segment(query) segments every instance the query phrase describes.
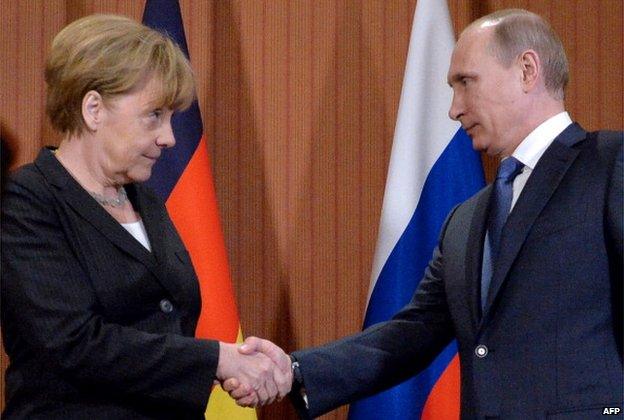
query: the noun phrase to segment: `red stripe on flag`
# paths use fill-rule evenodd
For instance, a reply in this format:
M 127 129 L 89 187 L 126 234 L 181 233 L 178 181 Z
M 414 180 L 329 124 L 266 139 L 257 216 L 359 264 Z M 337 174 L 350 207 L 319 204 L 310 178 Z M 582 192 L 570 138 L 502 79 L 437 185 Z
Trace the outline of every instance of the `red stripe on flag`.
M 438 380 L 435 384 L 426 402 L 422 413 L 421 420 L 457 420 L 460 416 L 460 365 L 458 355 L 455 355 Z
M 196 337 L 217 339 L 222 341 L 235 342 L 239 331 L 239 321 L 229 269 L 224 239 L 222 232 L 212 174 L 205 138 L 202 136 L 198 146 L 167 201 L 166 206 L 173 222 L 190 254 L 200 284 L 202 303 L 202 308 L 196 332 Z

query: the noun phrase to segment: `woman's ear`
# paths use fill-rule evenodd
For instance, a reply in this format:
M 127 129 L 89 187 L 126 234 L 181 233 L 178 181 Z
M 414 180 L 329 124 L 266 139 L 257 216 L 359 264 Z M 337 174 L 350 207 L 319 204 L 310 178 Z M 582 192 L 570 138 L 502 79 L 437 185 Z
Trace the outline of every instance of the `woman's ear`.
M 96 90 L 89 90 L 83 98 L 81 111 L 83 119 L 87 128 L 92 131 L 98 130 L 97 129 L 102 120 L 105 110 L 102 96 Z

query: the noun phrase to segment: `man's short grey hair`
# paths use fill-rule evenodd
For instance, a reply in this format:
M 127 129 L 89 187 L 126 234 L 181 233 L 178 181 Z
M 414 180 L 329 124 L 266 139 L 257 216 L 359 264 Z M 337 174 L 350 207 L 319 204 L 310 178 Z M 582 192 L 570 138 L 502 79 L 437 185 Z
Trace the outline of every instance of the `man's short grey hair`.
M 484 26 L 492 25 L 494 29 L 492 41 L 489 46 L 490 52 L 499 59 L 502 65 L 509 66 L 520 54 L 528 49 L 534 50 L 541 60 L 545 85 L 548 91 L 558 100 L 563 100 L 565 89 L 569 79 L 569 71 L 568 62 L 563 45 L 551 26 L 540 16 L 524 9 L 505 9 L 487 15 L 470 24 L 466 30 Z

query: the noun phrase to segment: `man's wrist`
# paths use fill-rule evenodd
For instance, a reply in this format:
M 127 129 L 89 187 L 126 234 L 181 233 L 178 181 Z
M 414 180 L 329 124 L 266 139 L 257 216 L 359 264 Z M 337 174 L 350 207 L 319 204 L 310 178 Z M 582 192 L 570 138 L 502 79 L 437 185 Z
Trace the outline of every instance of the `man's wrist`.
M 305 409 L 309 409 L 308 399 L 305 388 L 304 383 L 303 376 L 301 372 L 299 363 L 297 359 L 293 355 L 289 355 L 291 360 L 291 368 L 293 376 L 293 385 L 292 390 L 301 397 L 305 406 Z

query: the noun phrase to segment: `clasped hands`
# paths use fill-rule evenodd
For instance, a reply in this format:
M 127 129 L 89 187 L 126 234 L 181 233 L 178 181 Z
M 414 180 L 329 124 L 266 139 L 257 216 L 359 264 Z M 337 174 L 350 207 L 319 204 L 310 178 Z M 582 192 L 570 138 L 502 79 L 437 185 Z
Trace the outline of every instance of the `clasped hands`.
M 217 378 L 224 390 L 228 392 L 238 405 L 246 407 L 255 407 L 269 404 L 276 400 L 280 400 L 291 391 L 293 380 L 290 357 L 279 347 L 270 341 L 254 337 L 250 337 L 241 345 L 220 342 L 219 360 L 217 371 Z

